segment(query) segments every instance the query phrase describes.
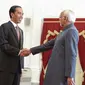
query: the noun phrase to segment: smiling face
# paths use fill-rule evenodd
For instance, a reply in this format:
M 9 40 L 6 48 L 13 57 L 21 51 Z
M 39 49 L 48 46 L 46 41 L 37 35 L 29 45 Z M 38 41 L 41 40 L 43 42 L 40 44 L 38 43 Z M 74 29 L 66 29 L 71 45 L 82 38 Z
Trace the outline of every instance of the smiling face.
M 11 12 L 10 16 L 11 14 L 11 20 L 17 24 L 21 22 L 23 18 L 23 12 L 22 8 L 18 7 L 17 7 L 14 12 Z

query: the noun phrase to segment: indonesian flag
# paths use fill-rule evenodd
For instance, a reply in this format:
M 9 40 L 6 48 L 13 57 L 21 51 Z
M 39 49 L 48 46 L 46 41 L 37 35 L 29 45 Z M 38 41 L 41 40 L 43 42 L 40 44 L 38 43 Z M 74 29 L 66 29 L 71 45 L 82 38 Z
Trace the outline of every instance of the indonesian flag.
M 41 38 L 41 44 L 45 43 L 51 39 L 56 37 L 62 30 L 61 25 L 60 27 L 59 19 L 57 18 L 45 18 L 43 24 L 43 28 Z M 85 71 L 85 18 L 80 18 L 76 19 L 75 25 L 79 32 L 79 44 L 78 46 L 79 50 L 78 48 L 79 52 L 79 56 L 81 65 L 83 72 Z M 43 52 L 42 55 L 42 68 L 40 76 L 40 85 L 43 85 L 44 78 L 45 76 L 46 70 L 48 63 L 51 53 L 51 50 L 50 50 L 46 52 Z M 82 82 L 82 85 L 85 85 L 85 80 Z M 85 79 L 85 75 L 84 74 L 84 79 Z

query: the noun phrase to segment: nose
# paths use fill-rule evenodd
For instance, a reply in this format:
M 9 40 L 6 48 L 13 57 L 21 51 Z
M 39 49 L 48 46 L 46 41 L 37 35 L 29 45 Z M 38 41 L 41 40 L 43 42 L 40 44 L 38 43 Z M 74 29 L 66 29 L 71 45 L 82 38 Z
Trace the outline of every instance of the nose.
M 22 13 L 20 17 L 23 18 L 23 17 Z

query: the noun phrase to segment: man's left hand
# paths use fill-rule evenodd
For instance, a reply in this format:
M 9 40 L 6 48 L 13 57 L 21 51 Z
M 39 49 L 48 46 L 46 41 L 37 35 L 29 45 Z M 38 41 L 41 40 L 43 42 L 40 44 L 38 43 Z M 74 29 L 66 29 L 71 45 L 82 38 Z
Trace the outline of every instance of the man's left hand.
M 67 78 L 67 82 L 68 84 L 66 85 L 75 85 L 75 82 L 73 78 Z

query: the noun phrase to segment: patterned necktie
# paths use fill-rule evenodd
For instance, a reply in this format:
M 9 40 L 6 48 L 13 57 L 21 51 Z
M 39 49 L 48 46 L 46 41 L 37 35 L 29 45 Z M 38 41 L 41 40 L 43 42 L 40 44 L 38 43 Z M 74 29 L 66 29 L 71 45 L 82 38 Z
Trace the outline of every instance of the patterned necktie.
M 19 26 L 17 26 L 15 27 L 17 34 L 18 40 L 20 40 L 20 35 Z

